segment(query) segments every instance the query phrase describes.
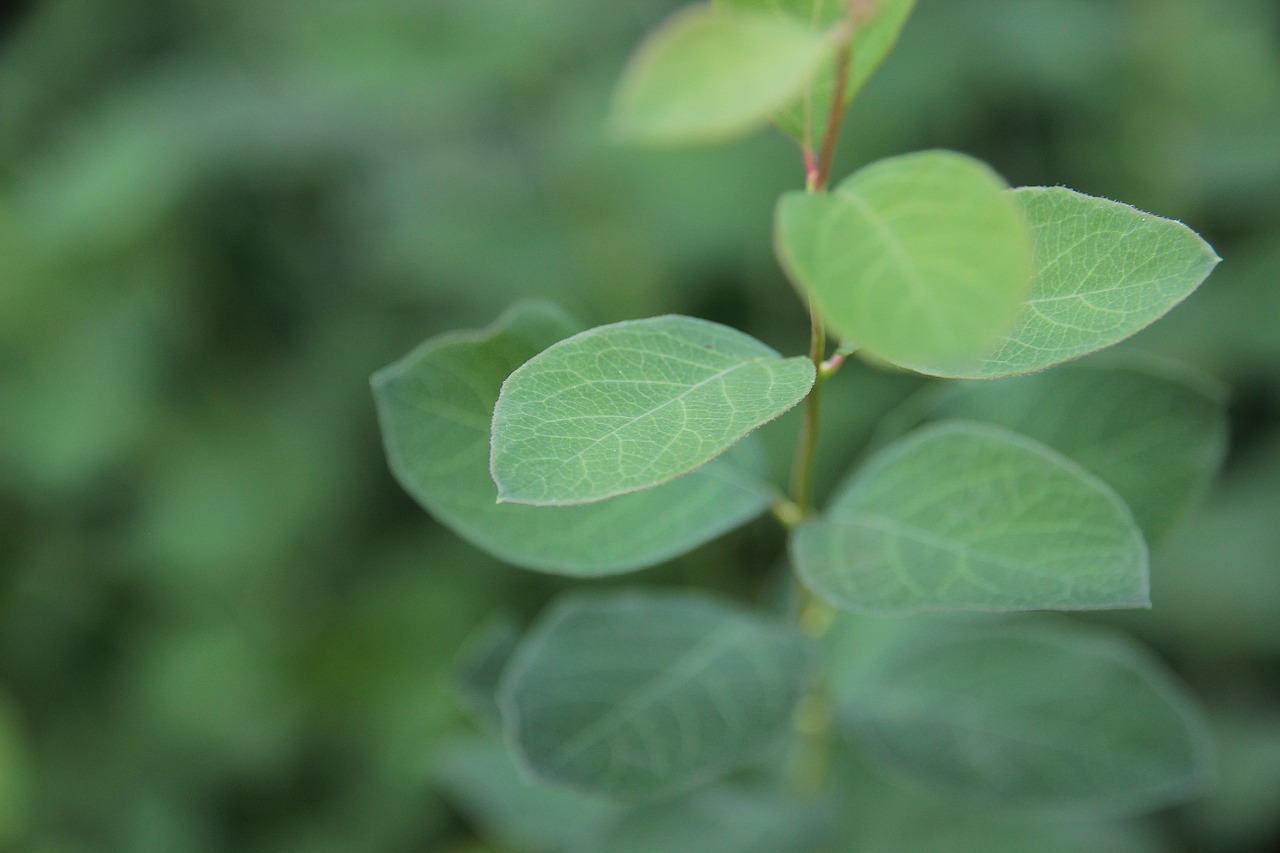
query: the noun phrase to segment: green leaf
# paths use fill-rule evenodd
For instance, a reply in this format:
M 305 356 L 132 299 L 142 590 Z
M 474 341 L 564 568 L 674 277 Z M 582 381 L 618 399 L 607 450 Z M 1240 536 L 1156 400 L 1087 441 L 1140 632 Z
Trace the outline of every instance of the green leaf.
M 1147 549 L 1131 514 L 1110 488 L 1057 452 L 1014 433 L 987 425 L 956 421 L 926 427 L 887 447 L 866 465 L 823 516 L 796 529 L 790 548 L 797 572 L 814 591 L 837 606 L 858 612 L 887 615 L 956 610 L 995 611 L 1148 607 Z
M 1028 376 L 953 385 L 933 404 L 932 415 L 986 421 L 1020 432 L 1059 451 L 1110 485 L 1129 506 L 1149 542 L 1161 538 L 1192 499 L 1202 492 L 1222 461 L 1227 441 L 1224 391 L 1208 379 L 1171 365 L 1133 362 L 1066 366 Z
M 978 363 L 993 350 L 1014 319 L 1029 289 L 1032 264 L 1031 240 L 1018 205 L 1000 178 L 983 163 L 953 152 L 930 151 L 881 160 L 855 173 L 829 194 L 794 192 L 782 196 L 776 214 L 776 249 L 792 280 L 812 298 L 824 319 L 844 339 L 880 359 L 925 373 L 948 375 Z
M 813 802 L 803 802 L 779 792 L 770 792 L 724 786 L 696 792 L 678 799 L 642 804 L 627 814 L 605 834 L 597 849 L 605 853 L 661 853 L 685 852 L 708 853 L 813 853 L 830 850 L 833 831 L 831 815 Z
M 1004 342 L 978 365 L 943 374 L 967 378 L 992 378 L 1035 371 L 1115 344 L 1153 323 L 1196 289 L 1220 260 L 1209 245 L 1184 224 L 1152 215 L 1117 202 L 1087 196 L 1065 188 L 1026 187 L 1011 192 L 1022 207 L 1034 233 L 1038 270 L 1031 294 Z
M 596 327 L 552 346 L 516 370 L 504 384 L 493 415 L 491 468 L 501 501 L 539 505 L 587 503 L 659 485 L 714 459 L 751 431 L 788 410 L 805 396 L 815 380 L 812 362 L 804 357 L 785 358 L 750 336 L 718 324 L 683 316 L 665 316 Z
M 532 507 L 497 503 L 497 492 L 489 472 L 490 420 L 503 380 L 519 365 L 578 328 L 561 311 L 545 304 L 527 303 L 513 308 L 486 331 L 448 334 L 431 340 L 374 376 L 373 385 L 390 465 L 398 481 L 422 506 L 463 538 L 509 562 L 530 568 L 578 576 L 607 575 L 643 567 L 678 555 L 757 516 L 769 506 L 768 485 L 740 465 L 760 466 L 755 448 L 740 444 L 729 456 L 659 488 L 584 507 Z
M 1033 809 L 1111 815 L 1151 810 L 1195 795 L 1206 782 L 1208 761 L 1203 727 L 1182 688 L 1149 653 L 1121 636 L 1059 625 L 1029 624 L 935 623 L 913 626 L 875 648 L 850 672 L 834 674 L 841 727 L 886 768 L 936 792 L 974 803 Z
M 538 622 L 520 646 L 503 676 L 499 700 L 510 741 L 537 778 L 619 798 L 636 798 L 671 793 L 711 779 L 761 756 L 787 729 L 793 709 L 811 681 L 815 660 L 808 638 L 789 625 L 775 624 L 704 595 L 653 590 L 571 595 L 560 599 Z
M 867 7 L 854 28 L 844 94 L 844 105 L 851 103 L 871 76 L 880 66 L 896 42 L 915 4 L 915 0 L 866 0 L 858 5 Z M 828 124 L 836 77 L 836 62 L 830 57 L 805 89 L 801 97 L 773 116 L 779 129 L 801 142 L 808 140 L 812 148 L 819 145 Z M 822 28 L 834 27 L 843 17 L 844 3 L 830 0 L 718 0 L 718 5 L 746 9 L 768 10 Z
M 447 798 L 480 827 L 485 837 L 516 850 L 546 853 L 594 849 L 608 827 L 616 821 L 622 811 L 616 804 L 555 786 L 533 783 L 518 765 L 504 743 L 498 738 L 481 737 L 451 741 L 438 748 L 431 757 L 432 774 Z
M 697 4 L 678 12 L 659 27 L 642 43 L 624 71 L 613 109 L 613 125 L 619 136 L 630 141 L 651 144 L 670 144 L 719 141 L 739 135 L 766 123 L 770 115 L 796 98 L 836 46 L 833 38 L 802 21 L 754 11 Z
M 480 722 L 497 727 L 501 724 L 500 710 L 497 705 L 496 694 L 501 674 L 518 643 L 520 633 L 517 625 L 511 617 L 499 614 L 485 622 L 467 639 L 455 665 L 454 688 L 459 698 Z

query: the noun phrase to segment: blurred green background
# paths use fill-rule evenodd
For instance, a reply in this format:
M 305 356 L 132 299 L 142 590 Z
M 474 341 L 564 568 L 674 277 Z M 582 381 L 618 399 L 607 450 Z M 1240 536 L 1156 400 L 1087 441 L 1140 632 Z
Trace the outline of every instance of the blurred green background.
M 477 805 L 432 775 L 432 753 L 471 727 L 448 685 L 461 642 L 495 609 L 530 615 L 564 582 L 499 565 L 432 522 L 393 483 L 382 457 L 367 376 L 427 336 L 486 323 L 516 297 L 552 297 L 592 324 L 675 311 L 738 325 L 789 354 L 803 351 L 807 323 L 770 254 L 772 201 L 803 181 L 796 149 L 776 133 L 694 152 L 635 152 L 612 147 L 602 133 L 610 89 L 630 48 L 677 3 L 664 0 L 26 0 L 0 11 L 0 851 L 471 851 L 511 849 L 474 838 Z M 1181 359 L 1231 387 L 1232 445 L 1223 476 L 1153 559 L 1153 611 L 1116 617 L 1174 664 L 1209 710 L 1218 743 L 1217 779 L 1207 798 L 1154 818 L 1161 850 L 1264 851 L 1280 845 L 1280 10 L 1272 0 L 922 0 L 898 47 L 851 114 L 838 175 L 878 156 L 944 146 L 987 159 L 1013 184 L 1063 184 L 1188 222 L 1226 261 L 1192 299 L 1125 347 Z M 689 583 L 754 596 L 779 558 L 782 541 L 766 520 L 638 580 Z M 859 454 L 877 420 L 919 385 L 914 378 L 855 367 L 831 387 L 827 485 Z M 767 431 L 782 471 L 796 424 L 786 419 Z

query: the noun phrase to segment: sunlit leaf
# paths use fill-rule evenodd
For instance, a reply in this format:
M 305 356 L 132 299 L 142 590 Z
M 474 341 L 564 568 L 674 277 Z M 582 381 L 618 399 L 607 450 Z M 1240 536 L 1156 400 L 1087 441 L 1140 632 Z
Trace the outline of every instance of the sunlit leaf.
M 1056 449 L 1110 485 L 1131 509 L 1149 541 L 1161 538 L 1190 501 L 1203 490 L 1222 461 L 1226 445 L 1225 396 L 1223 390 L 1205 378 L 1170 365 L 1135 362 L 1070 365 L 1028 376 L 953 385 L 933 404 L 933 415 L 986 421 L 1010 428 Z
M 673 792 L 713 778 L 762 755 L 788 727 L 792 711 L 810 681 L 814 660 L 808 640 L 792 626 L 774 623 L 697 593 L 635 591 L 574 595 L 563 598 L 542 617 L 521 644 L 503 676 L 499 699 L 509 739 L 537 778 L 616 797 L 642 797 Z
M 1062 625 L 1018 623 L 934 623 L 904 631 L 870 651 L 868 659 L 836 679 L 841 727 L 886 768 L 939 793 L 971 802 L 1022 808 L 1105 815 L 1141 812 L 1182 800 L 1197 793 L 1207 781 L 1207 753 L 1203 727 L 1181 686 L 1144 649 L 1121 637 Z
M 874 615 L 963 610 L 992 611 L 1142 607 L 1149 605 L 1146 547 L 1132 515 L 1111 489 L 1079 466 L 1043 445 L 997 427 L 956 420 L 921 429 L 883 450 L 866 465 L 821 517 L 796 529 L 791 550 L 797 571 L 810 587 L 837 606 Z
M 650 35 L 627 65 L 612 112 L 615 131 L 626 140 L 645 143 L 685 143 L 725 140 L 766 123 L 770 115 L 796 98 L 836 45 L 831 35 L 800 20 L 749 10 L 698 4 L 679 11 Z
M 829 193 L 792 192 L 782 197 L 776 215 L 777 252 L 793 281 L 812 298 L 824 319 L 846 340 L 879 359 L 926 373 L 947 374 L 981 362 L 1008 329 L 1028 292 L 1032 266 L 1031 239 L 1017 203 L 1005 190 L 1004 182 L 983 163 L 953 152 L 931 151 L 880 160 L 854 174 Z
M 733 461 L 756 465 L 753 447 L 740 445 L 728 456 L 660 488 L 583 507 L 534 507 L 497 503 L 497 492 L 489 472 L 490 419 L 502 383 L 511 371 L 546 347 L 573 333 L 577 327 L 558 310 L 544 304 L 524 304 L 512 309 L 488 330 L 437 337 L 374 376 L 373 384 L 391 469 L 403 487 L 438 519 L 475 545 L 517 565 L 572 575 L 604 575 L 630 570 L 671 558 L 756 516 L 767 508 L 769 497 L 765 484 Z
M 880 66 L 896 42 L 915 4 L 915 0 L 859 0 L 857 21 L 854 27 L 844 93 L 844 104 L 851 103 L 870 77 Z M 836 65 L 833 57 L 815 74 L 799 100 L 773 116 L 780 130 L 800 141 L 809 140 L 812 147 L 819 145 L 828 122 L 836 77 Z M 845 3 L 828 0 L 717 0 L 718 5 L 768 11 L 825 28 L 835 26 L 844 15 Z
M 548 348 L 515 371 L 505 382 L 493 414 L 491 468 L 501 501 L 552 506 L 591 502 L 659 485 L 714 459 L 748 433 L 791 408 L 806 395 L 814 380 L 813 362 L 804 357 L 786 358 L 746 334 L 718 324 L 679 315 L 605 325 L 583 332 Z
M 945 372 L 947 376 L 989 378 L 1035 371 L 1115 344 L 1154 322 L 1194 291 L 1219 261 L 1212 248 L 1184 224 L 1143 212 L 1124 204 L 1084 195 L 1065 188 L 1024 187 L 1011 192 L 1022 207 L 1035 235 L 1037 274 L 1030 297 L 1002 345 L 978 365 Z

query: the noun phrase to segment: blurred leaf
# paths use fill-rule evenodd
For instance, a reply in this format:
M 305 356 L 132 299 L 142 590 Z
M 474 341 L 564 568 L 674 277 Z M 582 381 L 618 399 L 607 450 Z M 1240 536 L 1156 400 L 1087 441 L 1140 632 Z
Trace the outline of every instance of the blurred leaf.
M 587 503 L 656 486 L 688 472 L 717 457 L 751 431 L 793 407 L 806 395 L 814 380 L 813 363 L 806 357 L 783 358 L 769 347 L 735 329 L 690 317 L 667 316 L 597 327 L 556 343 L 515 370 L 504 383 L 493 414 L 491 467 L 501 501 L 540 505 Z
M 439 747 L 432 760 L 433 775 L 446 794 L 496 842 L 528 853 L 563 853 L 593 848 L 596 839 L 616 817 L 620 809 L 612 803 L 568 790 L 531 781 L 517 765 L 505 744 L 496 737 L 448 742 Z
M 501 726 L 501 715 L 496 696 L 501 674 L 517 645 L 520 635 L 518 626 L 509 616 L 492 617 L 467 640 L 456 664 L 455 689 L 470 711 L 482 722 L 496 728 Z
M 834 675 L 841 723 L 878 763 L 936 793 L 974 803 L 1101 816 L 1144 812 L 1189 798 L 1206 786 L 1208 771 L 1206 735 L 1193 706 L 1178 683 L 1145 650 L 1122 637 L 1058 624 L 933 622 L 914 625 L 870 649 L 870 658 Z
M 931 151 L 890 158 L 863 168 L 827 194 L 795 192 L 783 196 L 775 213 L 779 256 L 795 284 L 812 298 L 820 313 L 845 341 L 855 343 L 871 355 L 921 372 L 946 375 L 960 370 L 989 353 L 1013 320 L 1030 286 L 1031 240 L 1016 203 L 1004 192 L 1005 183 L 983 163 L 953 152 Z
M 627 813 L 605 833 L 597 848 L 600 853 L 671 853 L 675 851 L 695 851 L 701 853 L 814 853 L 830 849 L 832 831 L 830 815 L 816 804 L 799 802 L 782 794 L 740 789 L 724 786 L 694 793 L 681 798 L 642 805 Z
M 795 98 L 835 47 L 835 40 L 801 21 L 743 9 L 697 4 L 678 12 L 651 34 L 629 62 L 619 87 L 613 113 L 613 125 L 622 138 L 643 143 L 680 143 L 723 140 L 767 123 L 769 116 Z
M 1149 542 L 1161 539 L 1190 501 L 1202 492 L 1220 465 L 1226 449 L 1225 391 L 1206 378 L 1172 365 L 1114 362 L 1066 366 L 1029 376 L 951 386 L 931 407 L 933 416 L 987 421 L 1016 431 L 1056 449 L 1111 486 L 1133 512 Z
M 489 471 L 490 421 L 504 378 L 528 359 L 575 330 L 573 323 L 559 310 L 542 303 L 525 303 L 512 309 L 487 330 L 436 337 L 373 377 L 373 385 L 392 471 L 405 489 L 436 517 L 477 546 L 520 566 L 579 576 L 612 574 L 647 566 L 679 554 L 751 519 L 767 508 L 769 496 L 763 483 L 734 462 L 752 459 L 750 446 L 657 489 L 586 506 L 538 507 L 501 503 Z
M 761 755 L 786 730 L 794 707 L 810 682 L 815 661 L 807 639 L 791 626 L 773 623 L 695 592 L 625 591 L 565 596 L 547 611 L 524 639 L 503 675 L 499 701 L 509 738 L 531 771 L 541 779 L 620 798 L 639 798 L 674 792 L 712 779 Z
M 7 849 L 15 849 L 29 828 L 30 774 L 28 747 L 20 718 L 7 693 L 0 693 L 0 843 Z
M 1147 549 L 1128 509 L 1105 484 L 1047 447 L 1000 428 L 955 420 L 923 428 L 883 450 L 857 474 L 822 516 L 795 529 L 791 550 L 797 573 L 820 595 L 840 607 L 871 614 L 902 614 L 954 610 L 1089 609 L 1148 606 Z
M 957 369 L 944 375 L 972 378 L 990 378 L 1035 371 L 1117 343 L 1159 319 L 1195 289 L 1220 261 L 1210 246 L 1185 225 L 1136 210 L 1130 206 L 1077 193 L 1066 188 L 1025 187 L 1013 191 L 1031 224 L 1035 237 L 1038 272 L 1030 297 L 1004 343 L 978 367 Z
M 844 104 L 850 104 L 893 47 L 915 4 L 914 0 L 862 0 L 857 7 L 844 93 Z M 799 141 L 808 141 L 811 147 L 818 146 L 828 123 L 836 76 L 835 60 L 831 58 L 805 89 L 803 97 L 775 115 L 774 119 L 781 130 Z M 832 27 L 844 17 L 843 3 L 821 0 L 717 0 L 717 5 L 746 9 L 774 10 L 778 15 L 806 22 L 819 27 Z

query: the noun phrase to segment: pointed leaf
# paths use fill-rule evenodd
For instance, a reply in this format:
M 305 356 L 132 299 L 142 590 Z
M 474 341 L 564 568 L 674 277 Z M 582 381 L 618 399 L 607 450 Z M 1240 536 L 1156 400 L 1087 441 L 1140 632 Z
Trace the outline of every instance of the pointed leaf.
M 768 486 L 739 463 L 758 467 L 756 448 L 740 444 L 729 456 L 657 489 L 583 507 L 531 507 L 497 503 L 497 492 L 489 473 L 490 422 L 501 384 L 511 371 L 548 346 L 577 330 L 559 309 L 531 302 L 512 309 L 490 328 L 480 332 L 445 335 L 428 341 L 409 355 L 375 375 L 373 385 L 391 469 L 402 486 L 436 518 L 469 541 L 503 559 L 525 567 L 578 576 L 606 575 L 640 568 L 676 556 L 755 517 L 768 507 Z
M 1141 812 L 1174 803 L 1197 793 L 1207 781 L 1207 754 L 1203 726 L 1183 689 L 1148 652 L 1120 636 L 1061 625 L 1029 624 L 934 623 L 926 629 L 916 627 L 884 645 L 837 688 L 841 726 L 886 768 L 946 796 L 989 805 L 1105 815 Z
M 797 571 L 813 590 L 841 608 L 872 614 L 900 614 L 957 610 L 996 611 L 1148 607 L 1147 547 L 1129 511 L 1107 486 L 1069 460 L 1038 443 L 994 426 L 957 421 L 926 427 L 889 446 L 870 461 L 819 520 L 802 525 L 793 535 L 792 554 Z
M 666 316 L 594 328 L 554 345 L 519 368 L 505 381 L 493 415 L 491 468 L 501 501 L 540 505 L 586 503 L 659 485 L 714 459 L 748 433 L 791 408 L 806 395 L 814 380 L 813 363 L 804 357 L 785 358 L 753 338 L 728 327 L 688 317 Z
M 998 176 L 981 162 L 953 152 L 930 151 L 882 160 L 860 170 L 828 194 L 793 192 L 782 197 L 775 217 L 778 253 L 792 280 L 813 299 L 824 319 L 841 337 L 880 359 L 925 373 L 948 374 L 978 363 L 995 347 L 1012 322 L 1028 292 L 1031 272 L 1031 239 L 1018 206 Z
M 844 104 L 851 103 L 894 46 L 915 4 L 915 0 L 861 0 L 854 28 L 844 94 Z M 820 71 L 814 75 L 801 97 L 773 117 L 779 129 L 799 141 L 809 140 L 812 147 L 819 145 L 828 122 L 835 85 L 836 65 L 834 59 L 828 59 Z M 808 22 L 813 26 L 827 28 L 836 25 L 844 15 L 845 3 L 828 0 L 718 0 L 718 5 L 746 9 L 757 9 Z
M 1022 206 L 1034 232 L 1038 271 L 1031 295 L 1003 344 L 979 365 L 943 374 L 968 378 L 991 378 L 1035 371 L 1113 345 L 1153 323 L 1197 288 L 1221 259 L 1195 232 L 1178 222 L 1145 213 L 1127 205 L 1078 193 L 1065 188 L 1025 187 L 1011 192 Z
M 542 617 L 518 649 L 503 678 L 499 702 L 510 739 L 535 777 L 624 799 L 670 793 L 708 780 L 761 756 L 787 728 L 794 708 L 810 682 L 815 660 L 807 638 L 789 625 L 776 624 L 703 595 L 654 591 L 567 595 Z
M 1028 376 L 954 385 L 933 404 L 934 416 L 985 421 L 1006 427 L 1054 448 L 1109 484 L 1132 510 L 1149 542 L 1162 537 L 1189 502 L 1205 488 L 1222 461 L 1227 441 L 1224 391 L 1210 380 L 1170 365 L 1116 362 L 1065 366 Z
M 836 46 L 832 37 L 800 20 L 735 8 L 717 8 L 699 3 L 676 13 L 645 40 L 628 64 L 619 87 L 613 111 L 613 125 L 620 136 L 629 141 L 656 144 L 720 141 L 744 133 L 766 123 L 771 114 L 796 98 Z

